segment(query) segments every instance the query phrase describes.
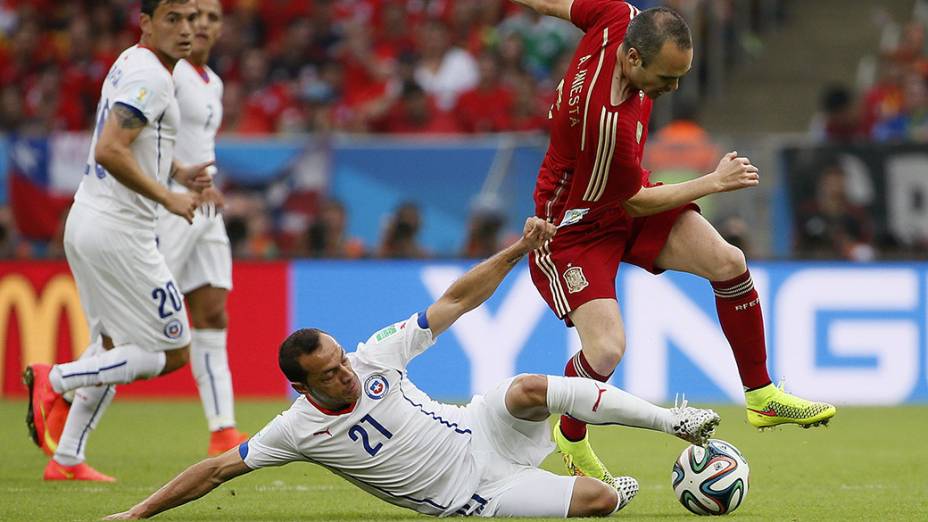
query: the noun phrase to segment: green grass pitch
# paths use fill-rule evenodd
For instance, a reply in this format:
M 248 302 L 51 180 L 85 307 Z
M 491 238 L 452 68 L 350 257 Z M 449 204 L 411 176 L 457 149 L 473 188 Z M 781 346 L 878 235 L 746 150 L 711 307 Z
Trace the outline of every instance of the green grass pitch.
M 928 447 L 924 438 L 928 428 L 928 406 L 885 408 L 841 408 L 830 428 L 805 430 L 791 427 L 760 433 L 747 426 L 741 408 L 726 406 L 718 408 L 723 420 L 717 435 L 741 449 L 751 465 L 751 485 L 746 501 L 731 517 L 758 520 L 928 520 Z M 127 508 L 204 455 L 206 443 L 205 425 L 198 401 L 116 401 L 91 440 L 88 461 L 98 469 L 120 479 L 116 484 L 70 483 L 43 483 L 41 475 L 46 459 L 27 437 L 23 420 L 25 405 L 23 401 L 0 401 L 0 441 L 0 521 L 39 521 L 93 520 Z M 423 520 L 423 516 L 380 502 L 323 469 L 310 464 L 295 463 L 281 468 L 261 470 L 232 481 L 198 501 L 158 516 L 157 520 L 257 520 L 280 521 L 307 520 Z M 642 488 L 637 498 L 616 517 L 646 520 L 695 519 L 675 499 L 669 484 L 673 461 L 686 444 L 659 433 L 614 427 L 593 429 L 593 444 L 612 471 L 637 476 Z M 280 402 L 239 401 L 236 405 L 241 429 L 254 433 L 287 404 Z M 550 456 L 545 467 L 562 473 L 559 461 Z

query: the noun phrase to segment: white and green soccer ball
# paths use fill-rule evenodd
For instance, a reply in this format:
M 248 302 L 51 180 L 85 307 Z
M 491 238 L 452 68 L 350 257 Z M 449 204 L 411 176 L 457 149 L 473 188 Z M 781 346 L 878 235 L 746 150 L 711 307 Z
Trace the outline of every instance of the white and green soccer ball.
M 672 476 L 672 487 L 680 503 L 690 511 L 699 515 L 722 515 L 732 512 L 742 504 L 749 490 L 749 466 L 740 451 L 732 445 L 722 440 L 711 439 L 706 448 L 692 445 L 685 449 L 674 464 Z

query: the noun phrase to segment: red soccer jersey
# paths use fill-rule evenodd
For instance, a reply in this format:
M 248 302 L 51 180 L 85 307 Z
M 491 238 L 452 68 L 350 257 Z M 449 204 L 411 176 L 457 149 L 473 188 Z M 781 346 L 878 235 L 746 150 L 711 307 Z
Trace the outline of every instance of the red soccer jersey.
M 617 63 L 617 51 L 622 42 L 630 21 L 639 10 L 620 0 L 574 0 L 570 13 L 572 22 L 584 32 L 565 75 L 557 90 L 557 97 L 549 115 L 551 122 L 550 144 L 536 183 L 535 198 L 537 215 L 559 224 L 567 210 L 578 210 L 569 217 L 575 220 L 590 212 L 610 206 L 616 212 L 624 212 L 621 204 L 640 190 L 648 175 L 641 165 L 652 101 L 641 92 L 634 92 L 618 106 L 611 102 L 612 81 Z

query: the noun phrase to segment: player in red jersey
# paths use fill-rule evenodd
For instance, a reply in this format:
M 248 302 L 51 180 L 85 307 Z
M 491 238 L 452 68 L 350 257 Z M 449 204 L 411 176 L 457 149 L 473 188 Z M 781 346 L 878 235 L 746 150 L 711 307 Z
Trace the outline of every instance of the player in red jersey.
M 667 269 L 688 272 L 708 279 L 714 290 L 721 327 L 732 348 L 746 395 L 748 421 L 759 428 L 792 422 L 805 426 L 824 424 L 835 414 L 834 406 L 802 400 L 773 385 L 767 371 L 762 311 L 742 252 L 725 241 L 691 202 L 709 194 L 743 189 L 759 184 L 759 172 L 749 159 L 730 152 L 722 158 L 716 170 L 695 180 L 669 185 L 653 185 L 641 164 L 653 99 L 675 90 L 692 65 L 693 47 L 689 27 L 680 15 L 666 7 L 642 11 L 619 0 L 514 0 L 541 13 L 568 20 L 584 31 L 549 113 L 552 122 L 550 144 L 539 173 L 534 196 L 537 215 L 559 225 L 558 235 L 533 254 L 531 268 L 534 284 L 557 316 L 578 330 L 583 349 L 567 363 L 564 373 L 607 381 L 625 352 L 624 328 L 615 294 L 615 279 L 620 261 L 631 263 L 657 274 Z M 610 480 L 611 476 L 590 448 L 584 422 L 564 416 L 553 433 L 570 472 Z

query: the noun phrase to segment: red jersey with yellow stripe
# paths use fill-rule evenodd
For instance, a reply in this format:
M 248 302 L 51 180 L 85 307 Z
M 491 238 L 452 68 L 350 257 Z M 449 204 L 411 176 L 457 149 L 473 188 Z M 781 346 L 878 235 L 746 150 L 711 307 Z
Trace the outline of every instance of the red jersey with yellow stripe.
M 638 12 L 637 8 L 619 0 L 574 0 L 571 9 L 571 21 L 585 33 L 557 90 L 557 97 L 549 115 L 553 121 L 549 147 L 536 183 L 535 195 L 536 215 L 557 223 L 583 219 L 588 213 L 592 219 L 601 210 L 611 208 L 610 212 L 624 212 L 621 203 L 635 195 L 648 180 L 648 172 L 640 166 L 653 102 L 640 91 L 633 91 L 627 99 L 618 104 L 612 104 L 611 93 L 617 65 L 617 52 L 631 20 Z

